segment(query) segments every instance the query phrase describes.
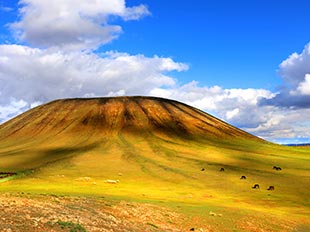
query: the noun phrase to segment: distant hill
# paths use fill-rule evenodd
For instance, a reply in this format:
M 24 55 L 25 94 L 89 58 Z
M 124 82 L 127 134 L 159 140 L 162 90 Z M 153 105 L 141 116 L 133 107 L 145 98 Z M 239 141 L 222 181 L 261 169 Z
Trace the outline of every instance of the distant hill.
M 301 143 L 297 144 L 284 144 L 287 146 L 300 146 L 301 147 L 306 146 L 310 146 L 310 143 Z

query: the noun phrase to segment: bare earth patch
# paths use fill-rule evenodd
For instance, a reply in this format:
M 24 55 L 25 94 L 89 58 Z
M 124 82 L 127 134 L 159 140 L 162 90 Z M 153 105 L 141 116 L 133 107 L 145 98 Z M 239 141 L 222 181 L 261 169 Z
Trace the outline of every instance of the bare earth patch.
M 68 224 L 80 225 L 87 231 L 179 231 L 183 231 L 175 222 L 180 222 L 182 216 L 165 208 L 154 205 L 141 203 L 113 202 L 102 199 L 94 198 L 72 197 L 45 196 L 22 195 L 2 194 L 0 197 L 0 231 L 70 231 L 69 226 L 62 228 L 59 222 L 64 222 Z
M 190 216 L 172 209 L 160 206 L 155 204 L 110 200 L 102 198 L 47 195 L 13 194 L 6 193 L 0 195 L 0 231 L 6 232 L 25 231 L 39 232 L 48 231 L 54 232 L 63 231 L 77 232 L 92 231 L 114 231 L 118 232 L 135 231 L 139 232 L 156 231 L 195 231 L 206 232 L 229 231 L 244 231 L 267 232 L 289 231 L 304 232 L 307 226 L 301 227 L 297 222 L 291 221 L 282 221 L 279 228 L 279 220 L 271 217 L 257 216 L 247 216 L 237 219 L 225 218 L 227 215 L 217 214 L 215 217 L 214 214 L 194 215 Z M 233 228 L 227 228 L 227 223 L 230 219 Z

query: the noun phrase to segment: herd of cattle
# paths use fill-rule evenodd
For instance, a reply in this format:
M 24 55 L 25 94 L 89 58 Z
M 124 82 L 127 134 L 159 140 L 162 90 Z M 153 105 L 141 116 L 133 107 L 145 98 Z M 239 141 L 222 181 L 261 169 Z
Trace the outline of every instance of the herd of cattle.
M 273 169 L 277 171 L 281 171 L 282 169 L 282 168 L 277 166 L 273 166 Z M 254 184 L 252 187 L 252 189 L 258 189 L 260 188 L 259 184 Z M 266 189 L 269 191 L 275 190 L 275 187 L 274 186 L 270 186 Z M 242 180 L 245 180 L 246 178 L 247 177 L 243 175 L 239 178 Z M 223 167 L 218 171 L 223 172 L 226 170 Z M 205 168 L 202 168 L 201 171 L 205 171 Z
M 17 174 L 18 173 L 10 172 L 0 172 L 0 179 L 3 179 Z M 119 182 L 119 180 L 108 180 L 104 181 L 107 183 L 111 183 L 115 184 Z M 277 166 L 273 166 L 273 169 L 277 171 L 281 171 L 282 169 L 282 168 Z M 258 189 L 260 188 L 259 184 L 255 184 L 251 187 L 254 189 Z M 270 191 L 271 190 L 275 190 L 275 188 L 274 186 L 270 186 L 266 189 Z M 243 175 L 239 178 L 242 180 L 245 180 L 246 178 L 247 177 Z M 223 172 L 226 170 L 223 167 L 218 171 Z M 205 168 L 202 168 L 201 171 L 205 171 Z

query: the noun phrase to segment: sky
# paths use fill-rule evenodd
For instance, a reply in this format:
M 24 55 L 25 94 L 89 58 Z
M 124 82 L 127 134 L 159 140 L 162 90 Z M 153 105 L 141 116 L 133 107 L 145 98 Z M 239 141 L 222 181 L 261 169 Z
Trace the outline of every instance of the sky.
M 310 143 L 310 69 L 310 43 L 309 14 L 310 2 L 302 0 L 289 1 L 245 0 L 200 0 L 190 1 L 130 0 L 0 0 L 0 124 L 25 111 L 36 106 L 58 98 L 140 95 L 163 97 L 180 101 L 196 107 L 252 134 L 276 143 Z

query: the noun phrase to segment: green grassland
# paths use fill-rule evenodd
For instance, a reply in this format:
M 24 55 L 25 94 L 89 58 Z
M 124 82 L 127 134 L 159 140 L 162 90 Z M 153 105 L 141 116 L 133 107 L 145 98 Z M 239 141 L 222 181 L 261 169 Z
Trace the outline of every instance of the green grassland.
M 271 231 L 285 231 L 283 225 L 286 221 L 301 225 L 310 223 L 310 148 L 288 147 L 270 143 L 248 134 L 198 110 L 177 102 L 154 98 L 134 97 L 136 98 L 77 99 L 56 101 L 31 110 L 0 126 L 0 172 L 8 171 L 18 173 L 13 177 L 1 180 L 0 192 L 21 192 L 35 194 L 47 194 L 102 197 L 113 199 L 160 204 L 182 212 L 190 216 L 191 220 L 199 219 L 200 223 L 220 223 L 218 228 L 233 230 L 235 221 L 244 217 L 254 217 L 263 224 L 268 225 Z M 224 216 L 209 218 L 210 210 Z M 119 180 L 115 184 L 107 183 L 107 180 Z M 281 171 L 274 170 L 272 166 L 281 166 Z M 274 186 L 276 190 L 268 191 L 268 186 Z M 256 183 L 260 185 L 259 189 L 251 188 Z M 245 181 L 239 178 L 244 175 Z

